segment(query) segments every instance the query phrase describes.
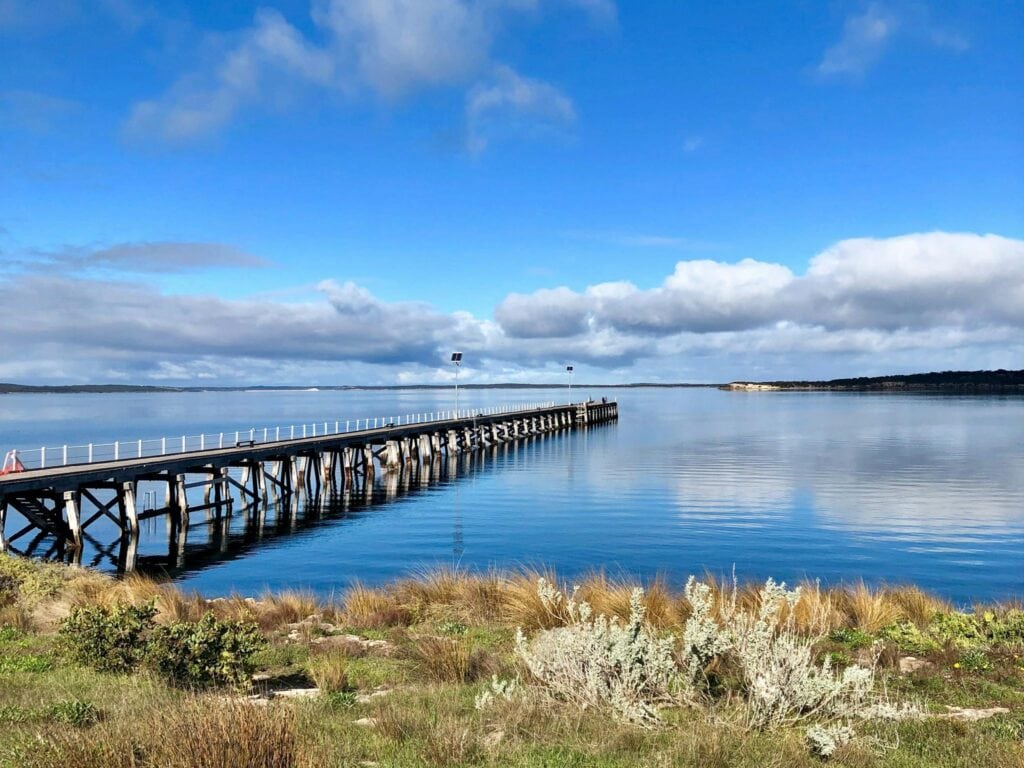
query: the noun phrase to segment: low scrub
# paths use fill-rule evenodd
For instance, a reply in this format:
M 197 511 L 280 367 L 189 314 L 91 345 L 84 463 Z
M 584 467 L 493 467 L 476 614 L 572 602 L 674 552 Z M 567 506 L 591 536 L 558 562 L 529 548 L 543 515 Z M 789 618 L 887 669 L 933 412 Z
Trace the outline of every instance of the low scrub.
M 177 685 L 196 687 L 223 684 L 244 685 L 249 682 L 253 670 L 252 656 L 265 645 L 265 640 L 254 624 L 219 620 L 211 614 L 207 614 L 196 623 L 182 622 L 156 628 L 151 634 L 145 650 L 147 659 L 154 669 L 167 679 Z
M 155 625 L 156 608 L 154 601 L 139 606 L 121 603 L 109 608 L 100 605 L 75 607 L 62 623 L 60 630 L 60 645 L 67 655 L 75 662 L 103 672 L 123 673 L 133 671 L 146 656 L 146 638 Z
M 722 601 L 709 585 L 690 578 L 684 594 L 691 610 L 684 626 L 678 656 L 674 636 L 661 636 L 645 619 L 642 589 L 632 592 L 628 621 L 597 614 L 575 591 L 569 597 L 541 578 L 537 586 L 537 594 L 553 613 L 569 616 L 567 625 L 539 631 L 530 638 L 519 632 L 516 650 L 534 680 L 555 697 L 583 708 L 604 708 L 621 720 L 650 727 L 662 723 L 659 708 L 669 703 L 704 708 L 711 715 L 719 705 L 740 701 L 741 721 L 747 730 L 762 731 L 803 723 L 809 725 L 808 738 L 817 753 L 827 756 L 851 739 L 855 722 L 873 718 L 901 719 L 918 715 L 916 708 L 894 705 L 875 694 L 875 667 L 854 665 L 834 669 L 829 655 L 818 661 L 817 647 L 825 636 L 807 637 L 796 632 L 796 608 L 802 596 L 769 579 L 753 600 L 734 589 L 729 600 Z
M 239 685 L 248 681 L 252 671 L 252 656 L 266 644 L 264 638 L 254 624 L 219 620 L 209 612 L 196 622 L 176 622 L 169 625 L 157 625 L 155 601 L 140 606 L 122 603 L 109 607 L 101 605 L 76 607 L 62 623 L 59 633 L 59 646 L 72 661 L 102 672 L 126 673 L 146 664 L 174 684 L 193 687 L 221 684 Z
M 579 599 L 576 591 L 568 597 L 541 578 L 537 586 L 538 596 L 552 615 L 565 615 L 568 619 L 568 625 L 540 631 L 529 641 L 521 631 L 517 636 L 517 652 L 532 676 L 557 697 L 582 707 L 606 708 L 622 720 L 648 726 L 659 721 L 657 706 L 672 700 L 672 689 L 678 673 L 673 659 L 673 637 L 657 638 L 646 622 L 641 590 L 635 589 L 631 595 L 628 621 L 624 623 L 616 617 L 594 616 L 589 603 Z

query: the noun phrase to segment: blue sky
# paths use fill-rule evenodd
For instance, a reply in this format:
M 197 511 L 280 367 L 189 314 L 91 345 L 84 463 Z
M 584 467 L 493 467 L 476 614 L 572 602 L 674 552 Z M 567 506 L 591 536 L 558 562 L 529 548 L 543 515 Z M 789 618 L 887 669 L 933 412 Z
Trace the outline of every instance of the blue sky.
M 1013 2 L 619 2 L 604 0 L 331 0 L 218 4 L 129 0 L 0 0 L 0 290 L 10 333 L 0 338 L 0 379 L 24 382 L 381 383 L 446 381 L 448 350 L 464 348 L 469 381 L 550 381 L 572 361 L 580 380 L 609 382 L 836 376 L 967 367 L 1022 367 L 1024 325 L 1024 8 Z

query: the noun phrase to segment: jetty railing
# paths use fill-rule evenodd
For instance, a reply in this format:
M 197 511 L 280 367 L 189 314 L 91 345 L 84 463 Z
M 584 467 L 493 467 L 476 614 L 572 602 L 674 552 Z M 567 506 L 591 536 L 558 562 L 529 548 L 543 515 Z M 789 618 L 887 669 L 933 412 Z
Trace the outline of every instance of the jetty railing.
M 395 416 L 384 416 L 342 420 L 335 419 L 299 424 L 279 425 L 187 435 L 164 436 L 155 438 L 119 440 L 113 442 L 50 446 L 15 450 L 16 456 L 26 470 L 182 454 L 219 448 L 228 448 L 243 444 L 258 445 L 302 438 L 342 434 L 390 426 L 404 426 L 479 416 L 490 416 L 534 409 L 553 407 L 555 403 L 550 401 L 541 403 L 519 403 L 477 408 L 425 412 Z

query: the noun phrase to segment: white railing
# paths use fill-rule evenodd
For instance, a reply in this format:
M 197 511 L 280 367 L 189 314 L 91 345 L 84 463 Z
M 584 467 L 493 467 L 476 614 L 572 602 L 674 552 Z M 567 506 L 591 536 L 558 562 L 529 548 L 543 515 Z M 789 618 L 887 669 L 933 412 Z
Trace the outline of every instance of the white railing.
M 519 404 L 410 414 L 394 417 L 376 417 L 351 420 L 331 420 L 297 425 L 277 426 L 209 433 L 76 445 L 46 446 L 15 451 L 16 458 L 25 470 L 162 456 L 233 447 L 240 443 L 253 445 L 313 437 L 324 437 L 393 426 L 397 427 L 459 419 L 517 413 L 552 407 L 554 402 Z

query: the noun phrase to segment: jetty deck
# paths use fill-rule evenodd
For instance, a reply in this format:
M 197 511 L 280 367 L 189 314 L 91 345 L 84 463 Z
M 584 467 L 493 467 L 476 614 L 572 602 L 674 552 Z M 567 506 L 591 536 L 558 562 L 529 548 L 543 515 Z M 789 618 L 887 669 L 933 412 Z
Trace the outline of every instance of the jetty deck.
M 414 464 L 421 465 L 529 437 L 618 419 L 616 401 L 592 401 L 516 409 L 462 412 L 456 417 L 283 439 L 237 439 L 229 445 L 170 453 L 45 466 L 0 476 L 0 551 L 19 551 L 15 542 L 50 540 L 52 551 L 80 551 L 89 527 L 101 520 L 113 522 L 125 543 L 137 542 L 140 520 L 165 515 L 171 540 L 188 529 L 190 514 L 201 510 L 230 515 L 235 504 L 245 507 L 265 505 L 270 498 L 282 499 L 368 487 L 377 473 L 386 475 Z M 138 499 L 140 482 L 163 491 L 162 504 L 140 505 Z M 7 526 L 17 516 L 21 526 L 8 535 Z M 152 490 L 146 498 L 156 499 Z

